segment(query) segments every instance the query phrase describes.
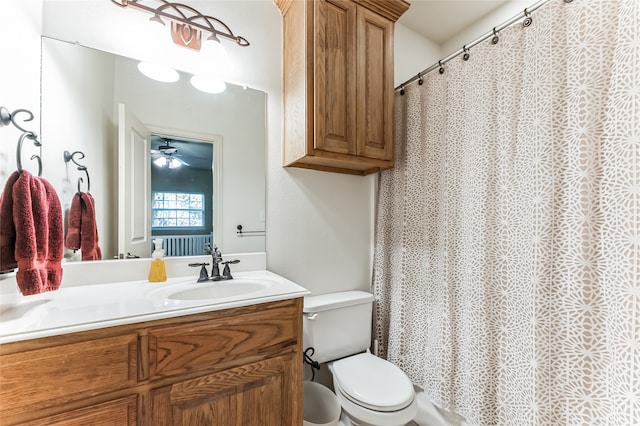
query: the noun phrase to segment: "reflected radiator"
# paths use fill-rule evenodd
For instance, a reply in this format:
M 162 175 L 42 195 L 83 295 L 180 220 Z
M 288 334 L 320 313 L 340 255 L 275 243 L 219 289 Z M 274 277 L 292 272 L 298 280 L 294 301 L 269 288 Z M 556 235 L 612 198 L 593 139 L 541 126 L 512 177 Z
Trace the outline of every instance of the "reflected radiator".
M 205 235 L 183 235 L 159 236 L 159 238 L 163 238 L 163 248 L 165 251 L 165 256 L 186 256 L 205 255 L 205 247 L 208 243 L 209 247 L 213 247 L 213 238 L 212 234 L 207 234 Z

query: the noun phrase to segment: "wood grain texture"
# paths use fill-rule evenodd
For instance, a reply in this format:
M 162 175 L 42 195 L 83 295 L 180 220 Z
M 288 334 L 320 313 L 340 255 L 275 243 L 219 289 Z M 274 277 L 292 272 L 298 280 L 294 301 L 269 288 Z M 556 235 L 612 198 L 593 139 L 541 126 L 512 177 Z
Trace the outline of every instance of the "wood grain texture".
M 65 413 L 27 422 L 22 424 L 33 426 L 121 426 L 137 426 L 137 397 L 133 395 L 128 397 L 104 403 L 89 406 L 81 409 L 69 411 Z
M 363 7 L 372 11 L 394 23 L 398 20 L 400 16 L 406 12 L 410 8 L 410 3 L 403 0 L 355 0 Z
M 238 424 L 237 419 L 267 418 L 268 424 L 302 425 L 302 298 L 205 313 L 0 345 L 0 424 L 9 426 L 17 424 L 124 425 L 156 426 L 161 424 L 172 425 L 172 416 L 158 418 L 166 423 L 157 422 L 154 413 L 172 411 L 172 397 L 176 403 L 183 399 L 220 401 L 231 397 L 234 405 L 223 410 L 216 408 L 214 413 L 228 413 L 217 423 L 192 423 L 201 417 L 200 410 L 185 411 L 184 424 Z M 209 358 L 209 354 L 197 349 L 184 351 L 165 365 L 176 369 L 174 375 L 165 375 L 151 381 L 150 335 L 170 336 L 170 330 L 192 330 L 185 340 L 198 336 L 212 336 L 208 328 L 215 331 L 213 335 L 223 336 L 226 356 L 216 361 Z M 270 411 L 267 405 L 281 400 L 281 407 Z M 207 376 L 216 377 L 221 383 L 212 383 Z M 175 346 L 184 350 L 183 341 Z M 264 367 L 262 372 L 255 370 Z
M 151 380 L 163 377 L 186 373 L 197 370 L 204 371 L 223 361 L 227 362 L 263 352 L 270 347 L 275 347 L 296 341 L 294 324 L 296 312 L 295 307 L 282 307 L 284 308 L 269 309 L 262 312 L 239 315 L 213 321 L 201 321 L 191 324 L 149 330 L 149 368 Z
M 394 123 L 393 98 L 393 38 L 394 24 L 367 9 L 358 8 L 358 88 L 358 129 L 357 154 L 364 157 L 382 160 L 391 160 L 393 156 Z
M 307 75 L 309 64 L 307 56 L 308 49 L 307 28 L 308 11 L 306 1 L 292 1 L 283 20 L 283 38 L 288 41 L 283 45 L 283 134 L 284 140 L 289 142 L 283 145 L 283 164 L 288 165 L 307 155 L 307 140 L 308 102 L 312 99 L 312 95 L 309 91 Z
M 315 122 L 314 149 L 346 154 L 355 154 L 356 146 L 356 80 L 357 76 L 356 59 L 356 4 L 349 0 L 326 0 L 314 2 L 315 8 L 314 24 L 315 50 L 314 72 L 315 84 L 314 96 L 315 104 Z
M 127 334 L 125 335 L 50 347 L 19 353 L 3 354 L 0 359 L 0 418 L 29 412 L 115 390 L 133 386 L 137 381 L 137 334 Z
M 292 370 L 297 370 L 302 366 L 296 355 L 289 355 L 267 359 L 243 366 L 179 383 L 152 391 L 152 424 L 157 425 L 179 425 L 264 426 L 300 425 L 302 421 L 297 408 L 293 409 L 292 402 L 297 400 L 297 394 L 292 394 L 289 382 L 293 377 Z
M 283 154 L 283 165 L 332 172 L 365 175 L 393 167 L 394 122 L 393 115 L 393 23 L 410 6 L 405 0 L 315 0 L 311 1 L 275 0 L 284 17 L 283 66 L 284 131 Z

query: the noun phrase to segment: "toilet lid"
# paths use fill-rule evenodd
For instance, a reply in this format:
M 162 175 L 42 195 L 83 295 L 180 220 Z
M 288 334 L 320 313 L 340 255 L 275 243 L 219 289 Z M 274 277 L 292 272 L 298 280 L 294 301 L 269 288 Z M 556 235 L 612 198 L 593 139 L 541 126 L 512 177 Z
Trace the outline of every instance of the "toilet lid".
M 412 383 L 404 373 L 399 368 L 387 361 L 368 353 L 363 353 L 336 361 L 332 365 L 334 377 L 344 395 L 353 402 L 361 406 L 377 411 L 389 412 L 403 409 L 411 403 L 415 395 Z

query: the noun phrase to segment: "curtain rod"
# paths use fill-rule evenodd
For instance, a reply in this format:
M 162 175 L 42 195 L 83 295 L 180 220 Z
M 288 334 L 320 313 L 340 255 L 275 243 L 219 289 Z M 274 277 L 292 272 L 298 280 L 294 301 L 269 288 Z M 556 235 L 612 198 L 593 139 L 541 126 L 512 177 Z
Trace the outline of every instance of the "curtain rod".
M 440 60 L 416 75 L 406 81 L 395 88 L 394 91 L 401 90 L 407 85 L 419 79 L 426 74 L 436 69 L 440 69 L 440 73 L 444 73 L 443 65 L 461 54 L 465 53 L 465 60 L 468 60 L 468 50 L 485 40 L 491 37 L 496 37 L 495 45 L 497 42 L 498 33 L 524 18 L 530 22 L 524 26 L 529 26 L 531 22 L 530 14 L 551 0 L 541 0 L 536 3 L 505 22 L 479 37 L 470 43 L 465 45 L 460 49 Z M 574 0 L 563 0 L 567 3 L 570 3 Z

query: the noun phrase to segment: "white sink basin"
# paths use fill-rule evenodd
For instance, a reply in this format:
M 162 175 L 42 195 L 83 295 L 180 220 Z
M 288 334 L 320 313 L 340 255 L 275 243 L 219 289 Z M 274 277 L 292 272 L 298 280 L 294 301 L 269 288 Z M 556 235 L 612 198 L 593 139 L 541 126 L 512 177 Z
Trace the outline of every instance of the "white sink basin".
M 235 280 L 192 284 L 191 288 L 187 289 L 183 288 L 167 295 L 167 299 L 179 301 L 180 300 L 205 300 L 225 298 L 250 295 L 264 290 L 270 287 L 270 283 L 267 281 Z

